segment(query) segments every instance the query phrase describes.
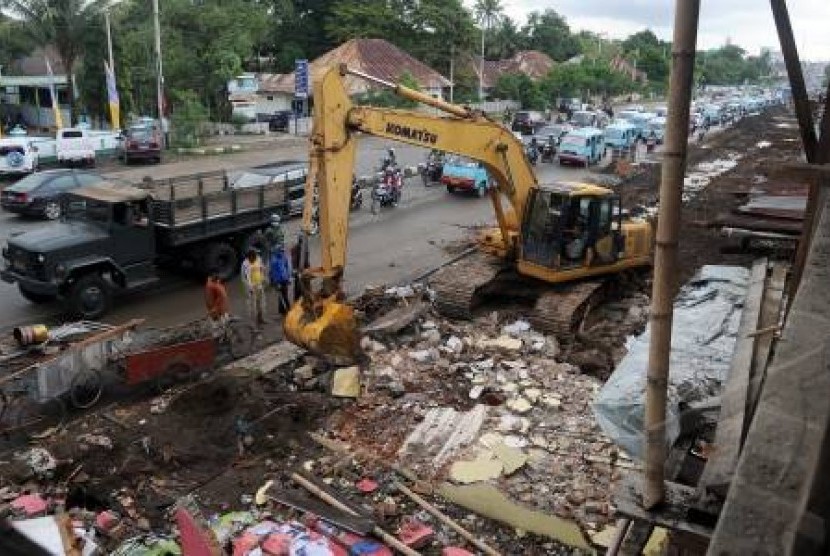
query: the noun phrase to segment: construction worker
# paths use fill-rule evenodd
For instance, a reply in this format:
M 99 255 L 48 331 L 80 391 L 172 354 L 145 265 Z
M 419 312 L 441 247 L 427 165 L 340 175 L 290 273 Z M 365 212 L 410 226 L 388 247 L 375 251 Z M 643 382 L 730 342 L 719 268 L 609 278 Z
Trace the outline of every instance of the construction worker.
M 266 270 L 261 259 L 255 249 L 249 249 L 242 264 L 241 271 L 242 281 L 246 292 L 249 314 L 252 322 L 259 326 L 265 324 L 265 288 Z
M 269 269 L 269 279 L 271 284 L 277 292 L 278 302 L 278 310 L 280 314 L 287 314 L 290 306 L 289 295 L 289 284 L 292 280 L 292 275 L 291 264 L 288 257 L 285 252 L 284 248 L 281 246 L 272 251 Z
M 215 330 L 221 329 L 227 322 L 229 318 L 229 304 L 227 291 L 223 282 L 217 275 L 212 273 L 208 276 L 205 288 L 205 300 L 208 316 L 214 325 Z
M 266 230 L 264 235 L 267 251 L 264 258 L 264 262 L 266 266 L 270 266 L 271 253 L 275 252 L 278 249 L 283 249 L 285 240 L 284 233 L 281 223 L 281 217 L 277 214 L 271 214 L 270 225 Z

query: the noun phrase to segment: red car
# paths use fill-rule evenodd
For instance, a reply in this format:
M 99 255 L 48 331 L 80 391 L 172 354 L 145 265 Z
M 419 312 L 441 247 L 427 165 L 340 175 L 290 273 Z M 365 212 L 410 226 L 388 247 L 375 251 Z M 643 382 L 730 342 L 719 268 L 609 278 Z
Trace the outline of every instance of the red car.
M 127 165 L 136 160 L 148 160 L 157 163 L 161 162 L 161 155 L 163 139 L 157 126 L 153 125 L 151 126 L 131 127 L 126 130 L 123 135 L 122 157 Z

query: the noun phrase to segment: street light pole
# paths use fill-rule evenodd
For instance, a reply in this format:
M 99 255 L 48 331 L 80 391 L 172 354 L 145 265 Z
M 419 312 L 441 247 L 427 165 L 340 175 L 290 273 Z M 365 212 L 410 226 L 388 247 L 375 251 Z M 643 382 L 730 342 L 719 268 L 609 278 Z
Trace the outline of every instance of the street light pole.
M 157 64 L 157 107 L 159 123 L 161 127 L 163 137 L 162 141 L 166 149 L 168 141 L 167 132 L 164 117 L 164 88 L 163 67 L 161 49 L 160 22 L 159 19 L 159 7 L 158 0 L 152 0 L 154 24 L 155 36 L 155 49 Z

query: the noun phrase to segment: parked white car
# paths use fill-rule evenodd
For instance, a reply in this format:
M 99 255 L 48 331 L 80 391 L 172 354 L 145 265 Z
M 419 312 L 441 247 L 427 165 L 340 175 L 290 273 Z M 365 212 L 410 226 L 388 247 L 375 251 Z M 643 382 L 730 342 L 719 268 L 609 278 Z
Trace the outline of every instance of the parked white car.
M 56 151 L 57 159 L 59 164 L 71 165 L 82 164 L 89 166 L 94 166 L 95 162 L 95 150 L 93 141 L 90 136 L 88 130 L 77 128 L 66 128 L 58 131 L 56 137 Z
M 33 147 L 29 139 L 25 137 L 8 137 L 0 139 L 0 175 L 19 175 L 31 173 L 37 170 L 38 164 L 38 159 L 37 148 Z

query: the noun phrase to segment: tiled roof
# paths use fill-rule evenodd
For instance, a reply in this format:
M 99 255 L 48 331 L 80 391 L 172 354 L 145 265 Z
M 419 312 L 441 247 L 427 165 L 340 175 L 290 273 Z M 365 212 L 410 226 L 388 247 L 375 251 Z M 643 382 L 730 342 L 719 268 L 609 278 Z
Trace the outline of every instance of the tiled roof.
M 48 57 L 54 75 L 65 75 L 65 70 L 58 54 L 57 49 L 52 46 L 48 46 L 44 48 L 38 48 L 28 56 L 18 59 L 11 63 L 9 67 L 3 69 L 3 73 L 12 76 L 43 76 L 47 75 L 46 64 L 45 59 Z M 81 61 L 77 60 L 75 65 L 76 69 L 80 66 Z
M 541 79 L 552 69 L 555 63 L 547 54 L 534 50 L 517 52 L 512 58 L 500 60 L 485 60 L 483 71 L 483 88 L 494 88 L 500 76 L 510 74 L 523 74 L 534 80 Z M 478 77 L 480 69 L 480 57 L 474 57 L 471 62 L 473 66 L 473 72 Z
M 351 68 L 385 80 L 398 82 L 405 73 L 411 75 L 422 89 L 431 89 L 449 87 L 450 81 L 428 66 L 392 44 L 382 39 L 352 39 L 319 57 L 310 63 L 310 72 L 313 80 L 320 79 L 329 68 L 344 63 Z M 271 92 L 294 93 L 294 72 L 287 74 L 259 74 L 260 92 L 265 93 Z M 354 77 L 347 77 L 345 81 L 349 95 L 359 94 L 371 89 L 372 85 L 365 81 Z

